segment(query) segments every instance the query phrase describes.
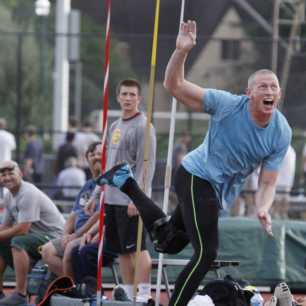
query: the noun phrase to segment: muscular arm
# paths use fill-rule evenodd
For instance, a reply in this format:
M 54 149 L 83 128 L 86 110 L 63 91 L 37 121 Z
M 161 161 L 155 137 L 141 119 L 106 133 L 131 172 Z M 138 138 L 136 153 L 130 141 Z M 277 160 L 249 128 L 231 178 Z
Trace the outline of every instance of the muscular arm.
M 260 174 L 259 181 L 259 187 L 256 193 L 255 198 L 255 202 L 257 210 L 257 214 L 260 221 L 264 229 L 270 234 L 272 234 L 271 223 L 271 218 L 269 212 L 269 210 L 271 207 L 274 199 L 276 187 L 276 182 L 278 174 L 278 171 L 273 171 L 262 169 Z
M 188 23 L 182 23 L 180 29 L 177 39 L 176 48 L 171 57 L 168 63 L 165 74 L 164 87 L 175 97 L 182 103 L 188 107 L 195 111 L 203 111 L 203 103 L 204 89 L 197 85 L 190 82 L 185 79 L 184 67 L 187 56 L 190 51 L 194 46 L 196 42 L 196 23 L 193 21 L 188 21 Z
M 31 226 L 31 222 L 24 222 L 26 223 L 22 223 L 18 224 L 8 227 L 3 226 L 0 231 L 0 240 L 6 240 L 11 238 L 15 236 L 24 235 L 26 235 L 28 232 Z

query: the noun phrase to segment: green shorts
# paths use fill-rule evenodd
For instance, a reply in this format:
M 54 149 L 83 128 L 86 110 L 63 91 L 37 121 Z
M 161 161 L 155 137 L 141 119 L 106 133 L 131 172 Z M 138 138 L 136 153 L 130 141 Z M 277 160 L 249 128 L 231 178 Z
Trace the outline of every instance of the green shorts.
M 13 260 L 12 256 L 11 247 L 22 250 L 26 251 L 32 260 L 36 261 L 41 258 L 38 248 L 47 242 L 52 238 L 45 234 L 35 233 L 31 233 L 31 234 L 16 236 L 9 240 L 0 241 L 0 255 L 4 260 L 7 264 L 13 267 Z

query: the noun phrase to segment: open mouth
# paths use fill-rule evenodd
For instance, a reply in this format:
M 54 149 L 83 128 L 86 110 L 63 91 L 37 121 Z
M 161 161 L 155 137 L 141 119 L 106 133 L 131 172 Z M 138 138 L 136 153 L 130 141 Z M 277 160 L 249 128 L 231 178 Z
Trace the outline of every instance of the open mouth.
M 273 100 L 265 100 L 263 101 L 264 105 L 268 106 L 272 106 L 274 102 Z

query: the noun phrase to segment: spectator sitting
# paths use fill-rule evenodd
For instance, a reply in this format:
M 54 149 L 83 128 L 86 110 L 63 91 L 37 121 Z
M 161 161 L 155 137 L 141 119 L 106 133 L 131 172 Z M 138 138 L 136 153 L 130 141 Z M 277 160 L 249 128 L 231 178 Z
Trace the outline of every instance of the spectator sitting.
M 77 160 L 75 157 L 71 157 L 66 160 L 65 164 L 66 168 L 61 171 L 58 175 L 57 182 L 57 186 L 60 187 L 61 193 L 62 196 L 66 199 L 72 199 L 74 200 L 78 194 L 80 189 L 86 182 L 86 176 L 83 170 L 77 167 Z
M 24 156 L 24 169 L 23 167 L 24 178 L 30 182 L 39 183 L 42 181 L 42 176 L 44 168 L 43 152 L 43 145 L 41 140 L 37 136 L 37 128 L 31 125 L 27 127 L 25 136 L 27 142 L 25 151 Z
M 5 210 L 2 224 L 0 226 L 0 298 L 0 306 L 13 305 L 23 305 L 27 304 L 26 298 L 27 278 L 27 274 L 30 269 L 30 264 L 40 259 L 40 254 L 38 251 L 38 247 L 52 239 L 59 237 L 62 233 L 65 221 L 53 202 L 41 191 L 32 184 L 22 180 L 22 175 L 17 163 L 13 161 L 5 161 L 0 164 L 0 181 L 9 191 L 4 198 Z M 5 297 L 3 291 L 3 274 L 7 265 L 11 266 L 15 270 L 16 278 L 16 290 L 10 295 Z
M 289 201 L 289 194 L 292 188 L 294 181 L 295 176 L 296 158 L 296 154 L 294 148 L 290 145 L 282 162 L 281 166 L 277 180 L 276 187 L 276 193 L 273 206 L 272 207 L 271 214 L 273 218 L 288 219 Z
M 65 275 L 73 276 L 71 264 L 71 249 L 80 243 L 80 237 L 90 229 L 93 224 L 98 220 L 99 214 L 98 208 L 99 208 L 98 202 L 95 208 L 95 212 L 92 216 L 84 211 L 85 206 L 89 199 L 91 199 L 96 187 L 96 183 L 93 179 L 89 179 L 80 191 L 76 199 L 73 209 L 66 222 L 64 229 L 64 234 L 61 238 L 50 241 L 42 247 L 42 253 L 43 261 L 48 264 L 49 270 L 58 276 Z M 97 178 L 101 171 L 101 142 L 93 142 L 88 148 L 86 152 L 86 157 L 91 169 L 93 178 Z
M 87 233 L 83 235 L 79 246 L 75 246 L 72 250 L 72 265 L 74 277 L 77 283 L 83 283 L 85 279 L 89 277 L 96 278 L 97 274 L 98 260 L 98 251 L 99 247 L 98 238 L 98 234 L 99 220 Z M 118 255 L 109 249 L 108 244 L 106 240 L 104 240 L 103 251 L 103 258 L 102 260 L 103 266 L 110 266 L 114 260 Z
M 69 132 L 69 130 L 66 134 L 66 141 L 59 148 L 57 152 L 56 160 L 55 165 L 55 174 L 58 175 L 65 167 L 65 162 L 66 162 L 68 158 L 73 157 L 77 158 L 78 156 L 77 150 L 73 142 L 75 138 L 75 133 L 73 132 Z

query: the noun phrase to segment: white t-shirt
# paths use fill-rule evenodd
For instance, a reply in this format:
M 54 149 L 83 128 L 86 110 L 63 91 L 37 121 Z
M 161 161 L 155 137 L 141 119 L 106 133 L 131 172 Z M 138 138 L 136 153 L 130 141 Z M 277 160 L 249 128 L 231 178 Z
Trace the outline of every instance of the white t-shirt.
M 289 191 L 292 187 L 294 182 L 295 175 L 296 159 L 296 153 L 293 147 L 291 146 L 290 145 L 285 156 L 282 162 L 282 164 L 279 173 L 276 186 L 277 186 L 277 189 L 284 189 L 284 188 Z
M 0 130 L 0 162 L 7 160 L 11 160 L 12 158 L 12 151 L 16 149 L 16 145 L 15 138 L 13 134 L 5 130 Z
M 65 197 L 75 197 L 77 196 L 79 192 L 81 187 L 86 183 L 86 176 L 83 170 L 76 167 L 70 167 L 65 169 L 64 169 L 59 173 L 57 181 L 57 185 L 61 187 L 63 187 L 62 192 Z M 72 186 L 77 188 L 64 188 L 67 187 L 72 187 Z

